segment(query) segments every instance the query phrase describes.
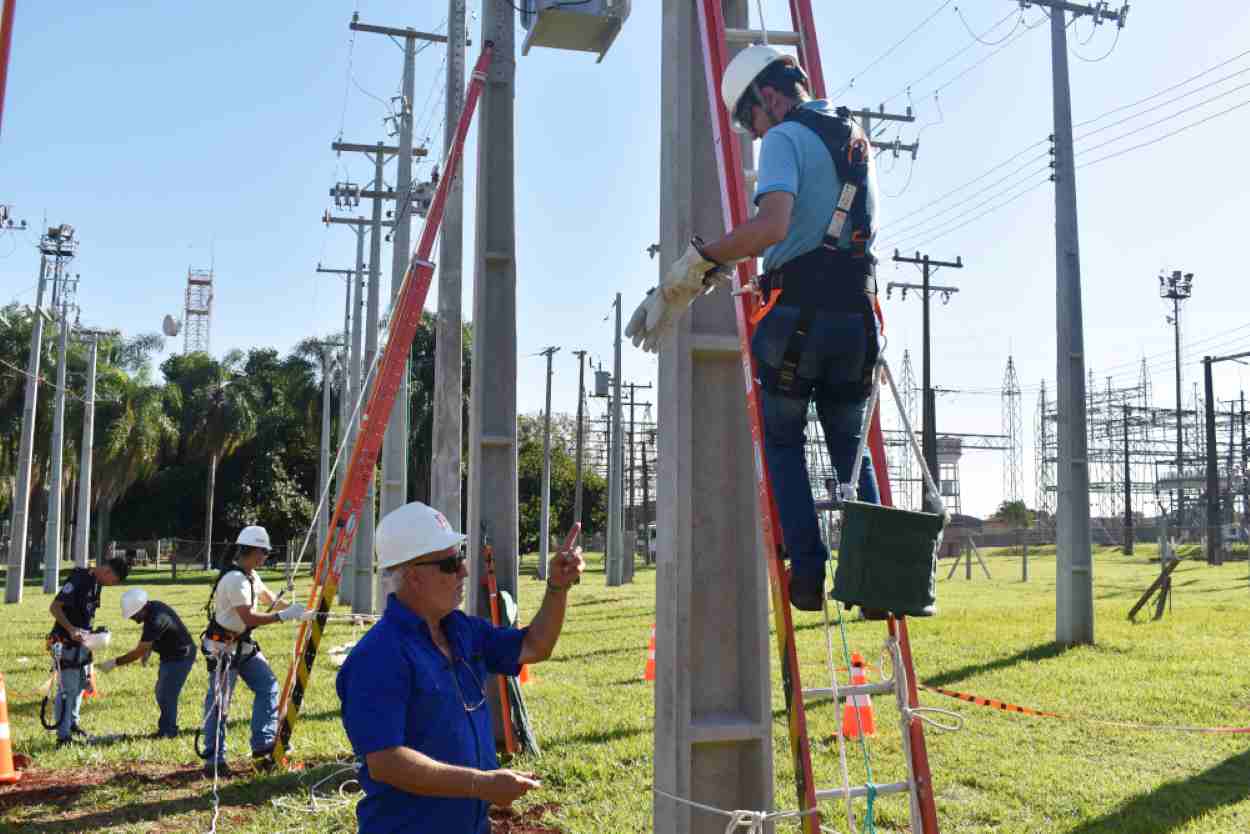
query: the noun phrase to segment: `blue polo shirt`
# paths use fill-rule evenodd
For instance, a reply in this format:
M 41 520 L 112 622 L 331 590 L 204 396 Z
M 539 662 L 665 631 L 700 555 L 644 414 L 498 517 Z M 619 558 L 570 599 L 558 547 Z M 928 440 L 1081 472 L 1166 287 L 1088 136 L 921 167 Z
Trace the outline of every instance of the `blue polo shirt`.
M 369 753 L 401 746 L 412 748 L 442 763 L 486 770 L 497 769 L 493 724 L 485 694 L 492 674 L 517 675 L 525 630 L 496 628 L 485 620 L 454 611 L 439 622 L 456 658 L 452 663 L 434 644 L 427 624 L 391 594 L 383 616 L 353 648 L 338 675 L 336 685 L 342 708 L 342 722 L 360 765 L 359 778 L 364 794 L 357 807 L 359 834 L 489 834 L 488 803 L 474 799 L 418 796 L 373 780 L 364 759 Z
M 832 219 L 834 206 L 842 186 L 828 151 L 818 135 L 804 125 L 791 121 L 773 126 L 764 136 L 760 148 L 756 202 L 765 194 L 778 191 L 791 194 L 795 198 L 789 227 L 785 238 L 764 251 L 763 269 L 767 271 L 780 267 L 794 258 L 817 248 L 821 243 Z M 875 166 L 870 153 L 867 208 L 873 221 L 872 238 L 881 222 L 877 214 L 877 182 Z M 799 105 L 806 109 L 833 114 L 835 107 L 825 100 L 813 100 Z M 840 246 L 849 246 L 851 229 L 849 222 L 844 228 Z

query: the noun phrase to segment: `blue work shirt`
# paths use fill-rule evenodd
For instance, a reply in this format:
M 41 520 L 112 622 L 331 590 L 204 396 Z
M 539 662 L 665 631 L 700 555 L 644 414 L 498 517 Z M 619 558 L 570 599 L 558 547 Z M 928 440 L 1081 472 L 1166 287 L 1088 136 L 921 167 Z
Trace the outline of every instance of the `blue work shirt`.
M 452 662 L 434 645 L 427 623 L 391 594 L 383 616 L 353 648 L 338 675 L 336 684 L 344 727 L 360 765 L 359 780 L 365 795 L 356 808 L 360 834 L 488 834 L 488 803 L 475 799 L 419 796 L 376 781 L 370 776 L 365 758 L 370 753 L 401 746 L 412 748 L 444 764 L 487 770 L 498 768 L 492 721 L 485 693 L 491 674 L 518 675 L 525 630 L 496 628 L 487 621 L 454 610 L 439 623 L 456 659 Z
M 794 258 L 813 250 L 821 244 L 832 220 L 834 207 L 842 186 L 828 151 L 818 135 L 804 125 L 790 121 L 773 126 L 765 135 L 761 143 L 755 199 L 757 203 L 764 194 L 781 191 L 795 196 L 794 205 L 786 237 L 764 251 L 763 270 L 767 271 L 778 268 Z M 867 211 L 872 219 L 872 239 L 879 224 L 877 213 L 877 189 L 875 165 L 870 154 L 868 181 Z M 832 114 L 835 108 L 825 100 L 815 100 L 800 104 L 804 108 Z M 851 226 L 849 222 L 844 226 L 839 247 L 849 247 Z

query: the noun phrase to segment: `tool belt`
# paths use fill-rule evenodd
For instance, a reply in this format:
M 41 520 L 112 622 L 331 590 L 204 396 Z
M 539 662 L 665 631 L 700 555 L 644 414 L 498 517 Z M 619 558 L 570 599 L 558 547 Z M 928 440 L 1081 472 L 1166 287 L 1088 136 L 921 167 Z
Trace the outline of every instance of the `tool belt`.
M 46 643 L 47 650 L 51 655 L 56 653 L 56 647 L 60 646 L 59 665 L 61 669 L 73 669 L 82 668 L 91 664 L 93 659 L 92 653 L 89 649 L 65 635 L 53 631 L 47 636 Z
M 764 274 L 759 280 L 761 292 L 770 303 L 835 312 L 859 313 L 872 308 L 877 289 L 874 258 L 857 256 L 822 245 Z
M 241 663 L 260 652 L 259 644 L 251 637 L 251 629 L 239 634 L 224 628 L 213 621 L 201 635 L 200 650 L 207 661 L 209 672 L 215 671 L 218 659 L 225 658 L 228 662 Z

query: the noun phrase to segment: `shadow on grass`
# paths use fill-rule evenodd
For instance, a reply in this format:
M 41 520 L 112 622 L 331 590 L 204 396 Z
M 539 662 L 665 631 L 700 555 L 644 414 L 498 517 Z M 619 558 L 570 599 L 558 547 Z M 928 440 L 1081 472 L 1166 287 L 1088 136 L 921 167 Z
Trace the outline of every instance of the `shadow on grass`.
M 569 654 L 551 658 L 544 663 L 548 664 L 574 662 L 581 661 L 588 658 L 625 654 L 637 654 L 641 650 L 637 647 L 630 647 L 607 649 L 601 649 L 574 654 Z
M 1160 834 L 1179 828 L 1217 808 L 1242 802 L 1250 795 L 1250 750 L 1235 755 L 1207 770 L 1183 780 L 1169 783 L 1121 804 L 1117 809 L 1072 829 L 1068 834 L 1108 834 L 1125 831 L 1149 831 Z
M 1062 643 L 1050 642 L 1033 646 L 1006 657 L 984 663 L 967 665 L 927 679 L 923 682 L 930 686 L 946 686 L 983 673 L 996 671 L 1014 666 L 1022 663 L 1035 662 L 1060 656 L 1068 649 Z
M 578 745 L 588 743 L 597 744 L 610 742 L 625 738 L 629 738 L 649 732 L 649 727 L 619 727 L 614 729 L 589 731 L 572 735 L 543 740 L 542 744 L 544 751 L 549 752 L 554 749 L 572 745 Z

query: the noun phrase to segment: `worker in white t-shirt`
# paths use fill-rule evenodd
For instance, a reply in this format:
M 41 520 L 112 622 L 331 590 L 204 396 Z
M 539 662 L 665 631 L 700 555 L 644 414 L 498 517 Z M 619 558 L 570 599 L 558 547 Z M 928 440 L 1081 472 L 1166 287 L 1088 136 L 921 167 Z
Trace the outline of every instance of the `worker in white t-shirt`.
M 219 720 L 227 711 L 237 679 L 241 678 L 254 695 L 251 723 L 251 746 L 254 763 L 261 767 L 272 765 L 272 754 L 277 728 L 278 683 L 252 634 L 254 628 L 278 622 L 309 621 L 317 612 L 306 610 L 303 604 L 283 602 L 267 588 L 257 573 L 271 550 L 268 532 L 261 526 L 248 526 L 239 533 L 234 560 L 224 566 L 214 586 L 207 609 L 209 623 L 202 642 L 202 649 L 208 660 L 209 686 L 205 701 L 205 718 L 203 726 L 205 773 L 210 776 L 228 775 L 224 723 Z

